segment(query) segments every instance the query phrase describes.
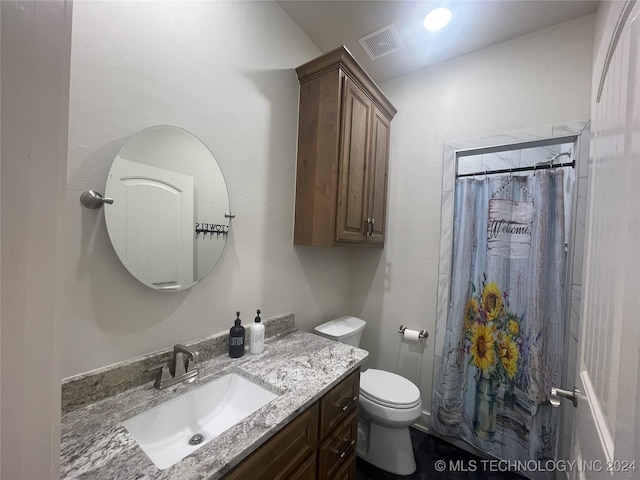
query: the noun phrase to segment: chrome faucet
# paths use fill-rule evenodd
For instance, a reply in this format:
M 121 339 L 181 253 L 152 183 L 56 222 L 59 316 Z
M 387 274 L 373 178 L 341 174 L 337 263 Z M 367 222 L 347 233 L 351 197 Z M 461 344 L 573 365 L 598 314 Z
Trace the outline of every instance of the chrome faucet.
M 162 389 L 176 384 L 189 379 L 194 379 L 199 373 L 196 366 L 199 358 L 198 352 L 182 344 L 176 344 L 173 349 L 172 361 L 170 366 L 163 366 L 154 384 L 154 388 Z

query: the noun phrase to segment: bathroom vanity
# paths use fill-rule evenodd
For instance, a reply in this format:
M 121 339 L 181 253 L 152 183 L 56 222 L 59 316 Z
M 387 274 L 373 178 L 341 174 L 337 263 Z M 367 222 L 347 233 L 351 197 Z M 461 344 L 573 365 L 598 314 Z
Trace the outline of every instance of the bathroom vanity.
M 223 480 L 267 480 L 282 479 L 355 480 L 355 470 L 358 412 L 359 383 L 360 369 L 356 370 L 290 423 L 226 476 Z
M 355 460 L 360 366 L 367 355 L 366 351 L 306 332 L 291 330 L 265 340 L 265 353 L 258 355 L 248 355 L 235 359 L 221 355 L 199 364 L 200 373 L 195 382 L 179 384 L 164 390 L 154 389 L 151 383 L 129 389 L 112 397 L 94 402 L 62 415 L 60 478 L 110 479 L 117 478 L 160 479 L 294 479 L 355 479 Z M 229 373 L 237 373 L 278 394 L 275 399 L 167 469 L 158 469 L 121 423 L 125 420 Z

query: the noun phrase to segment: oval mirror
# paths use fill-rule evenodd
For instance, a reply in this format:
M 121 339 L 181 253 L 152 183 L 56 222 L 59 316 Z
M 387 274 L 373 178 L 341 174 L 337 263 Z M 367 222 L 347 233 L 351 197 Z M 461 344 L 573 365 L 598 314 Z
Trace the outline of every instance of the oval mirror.
M 172 126 L 154 126 L 139 132 L 128 140 L 119 151 L 108 174 L 105 196 L 113 199 L 113 204 L 105 205 L 106 227 L 113 247 L 122 263 L 133 276 L 146 285 L 159 291 L 178 291 L 191 287 L 210 273 L 222 254 L 229 228 L 229 200 L 227 186 L 220 167 L 211 152 L 197 137 L 182 129 Z

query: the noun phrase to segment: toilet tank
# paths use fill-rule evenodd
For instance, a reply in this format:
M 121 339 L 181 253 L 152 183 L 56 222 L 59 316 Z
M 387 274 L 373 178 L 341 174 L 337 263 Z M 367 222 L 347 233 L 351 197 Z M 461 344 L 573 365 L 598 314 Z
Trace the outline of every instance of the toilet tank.
M 366 324 L 364 320 L 351 316 L 343 316 L 317 326 L 314 329 L 316 333 L 324 337 L 354 346 L 359 347 L 362 332 Z

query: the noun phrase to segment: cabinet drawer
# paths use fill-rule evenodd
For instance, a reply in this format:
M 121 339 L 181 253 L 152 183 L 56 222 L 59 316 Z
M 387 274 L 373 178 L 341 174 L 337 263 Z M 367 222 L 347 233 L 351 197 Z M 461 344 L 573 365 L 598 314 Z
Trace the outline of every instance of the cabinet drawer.
M 315 478 L 304 473 L 311 468 L 306 464 L 311 461 L 315 464 L 315 451 L 317 446 L 318 430 L 318 405 L 317 403 L 301 414 L 223 478 L 226 480 L 272 480 L 297 478 L 304 479 Z
M 356 480 L 357 465 L 356 464 L 356 454 L 354 453 L 351 458 L 347 461 L 331 480 Z
M 323 440 L 339 423 L 353 412 L 357 412 L 359 391 L 360 370 L 359 368 L 346 378 L 323 397 L 320 402 L 320 439 Z
M 335 479 L 341 476 L 337 474 L 345 469 L 348 474 L 349 468 L 347 465 L 355 464 L 355 459 L 358 424 L 358 420 L 357 411 L 353 411 L 322 443 L 318 451 L 318 480 L 324 480 Z

